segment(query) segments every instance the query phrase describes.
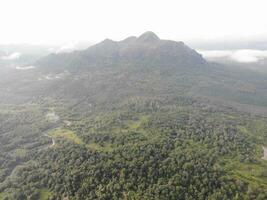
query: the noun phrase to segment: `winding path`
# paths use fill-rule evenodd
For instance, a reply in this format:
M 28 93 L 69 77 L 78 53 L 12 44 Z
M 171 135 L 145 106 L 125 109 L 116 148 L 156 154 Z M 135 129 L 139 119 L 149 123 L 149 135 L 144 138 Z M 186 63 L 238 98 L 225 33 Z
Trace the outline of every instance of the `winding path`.
M 50 147 L 53 147 L 55 144 L 55 139 L 47 134 L 46 132 L 44 135 L 45 136 L 51 138 L 52 145 L 51 143 Z
M 56 126 L 49 128 L 44 131 L 43 131 L 42 135 L 45 137 L 47 137 L 51 139 L 51 144 L 47 146 L 41 148 L 37 151 L 41 151 L 49 148 L 54 146 L 56 143 L 54 138 L 49 135 L 48 134 L 48 133 L 58 127 Z

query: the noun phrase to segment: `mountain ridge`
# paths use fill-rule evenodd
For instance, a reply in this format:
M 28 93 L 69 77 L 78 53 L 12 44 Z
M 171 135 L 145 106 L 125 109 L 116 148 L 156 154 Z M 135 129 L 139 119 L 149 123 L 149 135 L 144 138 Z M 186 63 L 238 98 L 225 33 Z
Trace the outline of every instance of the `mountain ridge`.
M 119 102 L 118 98 L 122 99 L 126 99 L 130 96 L 144 96 L 148 97 L 185 95 L 198 97 L 201 96 L 211 99 L 219 98 L 225 101 L 258 106 L 267 106 L 266 102 L 267 98 L 266 87 L 261 86 L 267 84 L 265 76 L 248 70 L 238 70 L 206 61 L 201 55 L 181 42 L 160 39 L 153 33 L 147 32 L 138 37 L 132 36 L 120 41 L 115 41 L 107 39 L 82 51 L 76 51 L 69 53 L 52 54 L 43 58 L 34 64 L 35 68 L 30 71 L 25 71 L 23 76 L 15 79 L 28 81 L 26 87 L 20 87 L 21 83 L 17 81 L 12 82 L 12 88 L 15 97 L 18 93 L 26 97 L 24 99 L 44 97 L 67 99 L 74 102 L 88 101 L 89 97 L 95 102 L 105 101 L 108 102 Z M 6 100 L 6 93 L 2 98 Z
M 69 53 L 51 54 L 39 60 L 35 63 L 35 66 L 44 67 L 60 67 L 58 68 L 67 67 L 70 69 L 74 67 L 87 67 L 91 65 L 96 65 L 103 64 L 101 65 L 124 63 L 130 62 L 133 63 L 148 63 L 146 62 L 162 65 L 189 65 L 193 66 L 206 64 L 205 59 L 199 53 L 187 46 L 183 42 L 179 42 L 168 40 L 162 40 L 154 32 L 146 32 L 138 37 L 132 36 L 120 41 L 115 41 L 108 39 L 106 39 L 82 51 L 76 51 Z

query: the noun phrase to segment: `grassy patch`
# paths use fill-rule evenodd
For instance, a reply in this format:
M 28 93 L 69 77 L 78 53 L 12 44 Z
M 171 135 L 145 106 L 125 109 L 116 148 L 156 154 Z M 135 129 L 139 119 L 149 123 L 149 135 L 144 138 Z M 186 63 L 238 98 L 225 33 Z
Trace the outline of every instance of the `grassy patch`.
M 84 141 L 77 136 L 73 131 L 65 129 L 59 128 L 50 132 L 49 135 L 54 138 L 60 138 L 66 140 L 67 140 L 76 144 L 80 145 L 84 145 L 89 149 L 97 151 L 103 151 L 108 152 L 112 151 L 112 148 L 110 144 L 102 145 L 95 143 L 90 143 L 88 144 L 84 143 Z
M 132 121 L 128 123 L 128 128 L 131 130 L 136 130 L 142 126 L 142 124 L 146 123 L 147 121 L 148 123 L 148 118 L 149 120 L 148 116 L 144 115 L 146 116 L 141 116 L 139 119 L 139 120 L 132 122 Z
M 1 192 L 3 193 L 0 193 L 0 200 L 3 200 L 5 197 L 5 193 Z
M 13 153 L 14 156 L 20 158 L 24 158 L 26 156 L 27 152 L 27 150 L 25 149 L 18 148 L 20 149 L 15 149 Z
M 267 126 L 265 121 L 259 120 L 254 120 L 250 125 L 250 127 L 249 128 L 254 135 L 257 135 L 258 141 L 258 143 L 263 144 L 265 146 L 267 146 Z
M 39 191 L 40 195 L 40 200 L 48 200 L 49 198 L 52 194 L 51 192 L 50 192 L 46 189 L 42 189 Z
M 97 151 L 110 152 L 113 150 L 112 146 L 109 144 L 102 145 L 95 143 L 89 143 L 91 144 L 87 144 L 86 147 L 93 150 Z
M 261 158 L 263 155 L 263 151 L 262 146 L 267 143 L 265 143 L 264 135 L 265 136 L 266 135 L 265 130 L 266 125 L 261 121 L 257 120 L 255 120 L 250 122 L 247 126 L 242 126 L 240 125 L 236 128 L 238 128 L 239 132 L 246 136 L 251 141 L 255 144 L 255 150 L 254 154 L 256 161 L 257 162 L 253 163 L 241 162 L 234 158 L 221 158 L 223 166 L 224 164 L 225 169 L 229 171 L 235 179 L 240 179 L 248 183 L 257 187 L 262 185 L 263 186 L 267 187 L 267 161 L 262 160 Z
M 73 131 L 65 129 L 59 128 L 57 129 L 56 129 L 50 132 L 49 135 L 54 138 L 61 138 L 72 142 L 76 144 L 83 144 L 83 142 Z
M 242 163 L 238 161 L 233 161 L 235 160 L 228 158 L 230 159 L 223 159 L 223 164 L 226 170 L 230 172 L 234 178 L 240 179 L 252 185 L 257 186 L 264 185 L 266 188 L 267 184 L 267 162 L 265 161 L 258 161 L 258 163 Z

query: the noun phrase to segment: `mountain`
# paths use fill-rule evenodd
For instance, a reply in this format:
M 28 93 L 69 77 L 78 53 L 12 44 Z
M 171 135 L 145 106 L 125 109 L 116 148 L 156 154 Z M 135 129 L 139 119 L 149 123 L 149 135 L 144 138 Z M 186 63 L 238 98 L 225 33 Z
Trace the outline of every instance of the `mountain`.
M 128 95 L 144 95 L 149 96 L 176 95 L 176 92 L 183 93 L 190 90 L 192 86 L 197 80 L 195 77 L 198 73 L 205 74 L 210 71 L 214 71 L 216 67 L 212 66 L 203 59 L 201 55 L 181 42 L 166 40 L 162 40 L 155 34 L 151 32 L 147 32 L 138 37 L 129 37 L 124 40 L 118 42 L 107 39 L 85 50 L 66 53 L 51 54 L 40 59 L 36 62 L 31 64 L 35 69 L 14 73 L 14 81 L 9 78 L 10 82 L 10 90 L 9 95 L 4 95 L 1 101 L 11 101 L 5 97 L 14 94 L 14 97 L 21 93 L 21 98 L 14 98 L 15 102 L 21 99 L 37 101 L 50 97 L 53 99 L 68 99 L 68 102 L 79 102 L 85 99 L 92 98 L 93 102 L 98 103 L 104 101 L 121 102 L 116 98 L 128 98 Z M 194 77 L 186 80 L 188 75 Z M 110 95 L 115 92 L 115 96 Z M 22 85 L 21 81 L 25 82 Z M 152 89 L 155 92 L 151 93 Z M 166 87 L 170 89 L 165 90 Z M 177 87 L 172 86 L 177 85 Z
M 42 101 L 47 98 L 64 100 L 69 104 L 78 106 L 80 102 L 89 102 L 97 105 L 101 102 L 105 105 L 111 102 L 119 103 L 131 96 L 161 97 L 164 96 L 174 97 L 180 95 L 203 99 L 221 104 L 231 105 L 243 110 L 258 113 L 266 113 L 267 99 L 267 80 L 265 74 L 255 71 L 247 69 L 243 70 L 235 67 L 221 65 L 214 63 L 208 62 L 198 53 L 181 42 L 160 39 L 157 35 L 152 32 L 147 32 L 138 37 L 132 36 L 118 42 L 107 39 L 85 50 L 66 53 L 51 54 L 40 59 L 34 63 L 29 63 L 36 68 L 22 71 L 14 71 L 13 75 L 8 77 L 2 76 L 2 81 L 3 92 L 7 89 L 5 83 L 9 83 L 8 88 L 9 92 L 4 92 L 1 99 L 2 102 L 35 101 Z M 20 98 L 16 97 L 20 94 Z
M 145 64 L 168 65 L 175 65 L 181 67 L 186 67 L 203 65 L 207 64 L 200 54 L 186 46 L 184 43 L 167 40 L 161 40 L 157 35 L 152 32 L 147 32 L 138 37 L 130 37 L 118 42 L 107 39 L 83 51 L 77 51 L 70 53 L 52 54 L 39 60 L 35 65 L 51 70 L 60 70 L 65 69 L 74 70 L 83 68 L 87 68 L 91 66 L 102 65 L 127 64 L 129 63 L 134 64 Z
M 214 63 L 207 62 L 201 55 L 181 42 L 160 39 L 157 35 L 152 32 L 146 32 L 138 37 L 132 36 L 118 42 L 107 39 L 85 50 L 66 53 L 51 54 L 40 59 L 34 63 L 29 63 L 36 68 L 24 71 L 14 72 L 12 77 L 6 77 L 2 77 L 3 89 L 6 89 L 5 80 L 7 78 L 9 83 L 9 92 L 4 94 L 0 101 L 6 102 L 11 101 L 10 97 L 14 95 L 14 101 L 39 101 L 49 97 L 53 99 L 63 99 L 70 104 L 78 105 L 81 101 L 85 102 L 90 100 L 91 103 L 99 104 L 99 102 L 114 102 L 118 103 L 131 96 L 147 96 L 145 97 L 165 96 L 174 97 L 178 95 L 184 95 L 200 99 L 207 99 L 215 102 L 233 105 L 236 107 L 258 113 L 266 113 L 267 99 L 267 88 L 264 86 L 267 82 L 265 75 L 255 71 L 247 69 L 242 70 L 235 67 L 221 65 Z M 21 98 L 16 98 L 19 93 Z
M 66 53 L 50 54 L 29 65 L 24 70 L 4 67 L 0 69 L 0 199 L 22 200 L 31 199 L 57 200 L 62 199 L 77 200 L 143 199 L 147 200 L 164 199 L 177 199 L 181 200 L 196 199 L 202 200 L 221 199 L 253 199 L 262 200 L 267 199 L 266 161 L 267 133 L 266 109 L 267 105 L 267 76 L 256 71 L 207 62 L 201 55 L 181 42 L 163 40 L 151 32 L 147 32 L 138 37 L 130 37 L 118 42 L 107 39 L 85 50 Z
M 157 35 L 152 32 L 147 32 L 138 37 L 132 36 L 118 42 L 107 39 L 85 50 L 66 53 L 51 54 L 40 59 L 37 62 L 29 64 L 37 68 L 23 72 L 18 72 L 13 75 L 14 81 L 10 77 L 8 78 L 11 88 L 9 94 L 4 94 L 1 101 L 10 101 L 10 95 L 15 97 L 14 102 L 23 99 L 27 101 L 31 99 L 38 101 L 45 98 L 62 99 L 75 105 L 82 101 L 88 101 L 88 99 L 97 104 L 100 102 L 119 102 L 131 95 L 138 96 L 175 96 L 178 94 L 182 95 L 193 96 L 198 99 L 202 98 L 232 105 L 239 108 L 259 113 L 266 112 L 267 100 L 267 88 L 262 85 L 266 85 L 266 78 L 264 74 L 250 70 L 240 70 L 222 65 L 208 62 L 198 53 L 181 42 L 160 39 Z M 15 98 L 18 94 L 22 95 L 21 98 Z M 24 83 L 20 84 L 23 79 Z

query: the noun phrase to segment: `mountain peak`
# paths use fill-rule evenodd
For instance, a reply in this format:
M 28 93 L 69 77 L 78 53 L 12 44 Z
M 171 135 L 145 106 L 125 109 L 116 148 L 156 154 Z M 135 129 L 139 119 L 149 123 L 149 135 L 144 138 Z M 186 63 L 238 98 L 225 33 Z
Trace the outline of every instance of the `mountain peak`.
M 81 68 L 92 65 L 92 66 L 99 65 L 109 65 L 125 63 L 130 63 L 134 65 L 141 63 L 148 63 L 167 66 L 165 65 L 190 66 L 197 66 L 205 64 L 205 61 L 200 54 L 195 51 L 184 44 L 183 43 L 169 40 L 162 40 L 154 33 L 149 31 L 144 33 L 138 37 L 129 37 L 124 40 L 118 42 L 113 40 L 107 39 L 95 45 L 88 48 L 87 50 L 73 53 L 67 55 L 62 59 L 61 55 L 50 57 L 52 56 L 37 61 L 36 66 L 43 66 L 51 64 L 52 67 L 55 67 L 52 65 L 60 65 L 59 67 L 65 68 L 68 64 L 69 69 L 75 66 L 80 66 Z
M 116 42 L 110 39 L 106 38 L 106 39 L 99 43 L 108 44 L 114 43 Z
M 152 42 L 159 41 L 160 39 L 156 34 L 150 31 L 148 31 L 144 33 L 140 36 L 139 36 L 138 40 L 141 42 Z

